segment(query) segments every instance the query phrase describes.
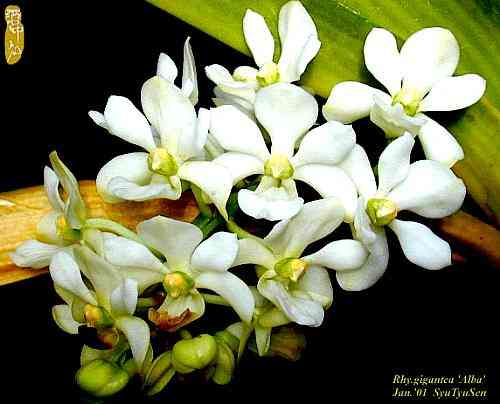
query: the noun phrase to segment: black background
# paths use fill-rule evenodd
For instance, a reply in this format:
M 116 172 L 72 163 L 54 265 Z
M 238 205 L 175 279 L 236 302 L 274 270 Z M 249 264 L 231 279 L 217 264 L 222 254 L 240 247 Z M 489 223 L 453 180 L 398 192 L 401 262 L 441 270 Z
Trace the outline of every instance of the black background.
M 159 400 L 216 400 L 224 402 L 234 399 L 294 401 L 299 398 L 341 403 L 356 402 L 392 402 L 392 378 L 395 373 L 432 376 L 454 376 L 468 372 L 487 375 L 491 402 L 498 396 L 498 362 L 496 358 L 500 334 L 498 330 L 500 272 L 477 260 L 435 272 L 420 269 L 403 260 L 396 243 L 391 243 L 391 263 L 383 279 L 368 291 L 348 294 L 335 286 L 335 301 L 320 329 L 307 330 L 308 346 L 301 360 L 295 364 L 275 359 L 258 360 L 249 355 L 243 360 L 235 380 L 228 386 L 181 383 L 172 385 Z M 114 94 L 126 96 L 139 106 L 141 84 L 154 74 L 159 53 L 166 52 L 180 65 L 184 39 L 190 35 L 198 67 L 202 106 L 208 107 L 212 87 L 201 68 L 216 62 L 231 68 L 244 64 L 252 64 L 250 60 L 153 6 L 141 1 L 88 1 L 82 2 L 32 1 L 15 3 L 21 6 L 25 28 L 25 50 L 21 61 L 12 67 L 1 61 L 0 191 L 43 183 L 42 168 L 48 161 L 48 153 L 56 149 L 79 179 L 93 179 L 101 166 L 115 156 L 133 150 L 132 146 L 98 128 L 87 116 L 88 109 L 103 110 L 108 96 Z M 72 380 L 79 363 L 80 344 L 77 338 L 64 334 L 52 322 L 50 310 L 57 300 L 48 275 L 0 288 L 0 402 L 79 402 L 81 397 Z M 120 402 L 141 402 L 132 387 L 120 397 Z M 208 317 L 217 317 L 218 311 L 211 308 Z M 6 23 L 2 20 L 0 27 L 4 33 Z

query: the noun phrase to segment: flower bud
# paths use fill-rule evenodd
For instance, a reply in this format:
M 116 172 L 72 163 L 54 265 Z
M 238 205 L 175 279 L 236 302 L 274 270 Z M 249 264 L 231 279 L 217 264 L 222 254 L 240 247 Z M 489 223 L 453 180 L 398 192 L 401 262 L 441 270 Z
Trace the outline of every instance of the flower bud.
M 268 62 L 263 65 L 257 73 L 256 78 L 260 86 L 263 87 L 279 82 L 280 78 L 280 75 L 278 67 L 274 62 Z
M 97 359 L 81 367 L 76 374 L 76 381 L 81 389 L 96 397 L 106 397 L 115 394 L 124 388 L 130 379 L 128 373 L 113 363 L 101 359 Z
M 220 331 L 215 334 L 215 338 L 222 341 L 228 345 L 234 352 L 238 351 L 239 343 L 239 339 L 228 331 L 226 330 L 222 330 L 224 331 Z
M 279 180 L 284 180 L 288 179 L 294 175 L 294 169 L 286 156 L 278 154 L 274 154 L 265 162 L 264 169 L 264 174 L 272 177 Z
M 178 165 L 174 158 L 166 149 L 162 148 L 157 148 L 150 152 L 148 159 L 148 165 L 150 170 L 161 175 L 170 177 L 176 174 L 178 170 Z
M 279 356 L 291 361 L 297 361 L 300 357 L 302 352 L 306 346 L 306 340 L 304 335 L 289 327 L 282 327 L 279 332 L 271 335 L 270 344 L 268 352 L 268 356 Z
M 366 211 L 372 223 L 377 226 L 384 226 L 389 224 L 396 218 L 397 214 L 397 208 L 395 204 L 391 200 L 387 199 L 381 199 L 373 198 L 368 200 L 367 204 Z
M 81 232 L 77 230 L 71 228 L 68 224 L 64 216 L 65 215 L 60 215 L 56 222 L 56 228 L 57 236 L 63 240 L 67 242 L 75 242 L 81 239 Z
M 235 367 L 235 361 L 234 354 L 230 347 L 224 342 L 220 338 L 217 341 L 217 354 L 215 366 L 215 371 L 212 376 L 212 380 L 216 383 L 220 385 L 228 384 L 231 380 Z
M 202 369 L 209 365 L 216 357 L 217 351 L 217 344 L 215 338 L 207 334 L 202 334 L 192 339 L 178 341 L 174 346 L 172 352 L 172 363 L 176 371 L 180 373 L 189 373 L 195 370 Z
M 275 264 L 274 270 L 281 276 L 287 279 L 289 279 L 295 282 L 297 281 L 307 268 L 307 264 L 304 260 L 297 258 L 286 258 L 279 261 Z
M 163 280 L 163 285 L 165 290 L 170 297 L 174 299 L 186 294 L 191 291 L 194 286 L 194 281 L 187 273 L 176 271 L 166 274 Z
M 112 327 L 114 323 L 113 319 L 107 311 L 103 308 L 89 304 L 84 305 L 84 317 L 88 325 L 93 327 L 100 328 L 107 328 Z
M 155 359 L 151 365 L 146 375 L 144 385 L 149 387 L 146 393 L 149 397 L 162 391 L 170 381 L 175 374 L 175 370 L 172 366 L 172 351 L 167 351 L 162 354 Z

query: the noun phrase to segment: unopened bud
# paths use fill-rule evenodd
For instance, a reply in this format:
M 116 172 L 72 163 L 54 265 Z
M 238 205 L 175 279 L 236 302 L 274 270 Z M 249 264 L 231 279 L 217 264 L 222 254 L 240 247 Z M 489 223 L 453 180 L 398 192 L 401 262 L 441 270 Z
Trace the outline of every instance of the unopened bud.
M 275 264 L 274 270 L 281 276 L 292 281 L 297 282 L 300 277 L 304 272 L 307 268 L 307 264 L 304 260 L 297 258 L 286 258 L 279 261 Z
M 262 66 L 258 72 L 256 77 L 258 82 L 261 87 L 264 87 L 279 82 L 280 78 L 279 67 L 273 62 L 268 62 Z
M 76 381 L 80 388 L 92 395 L 96 397 L 106 397 L 115 394 L 124 388 L 127 384 L 129 380 L 129 376 L 127 372 L 114 364 L 100 359 L 97 359 L 80 368 L 76 375 Z
M 216 360 L 215 365 L 215 371 L 212 376 L 212 380 L 216 383 L 220 385 L 228 384 L 231 380 L 234 372 L 235 366 L 235 359 L 234 354 L 230 347 L 226 343 L 219 339 L 217 342 L 217 347 L 218 347 Z
M 294 173 L 294 169 L 288 159 L 285 155 L 278 154 L 274 154 L 265 162 L 264 169 L 264 174 L 272 177 L 279 180 L 284 180 L 288 179 L 292 177 Z
M 302 352 L 306 346 L 306 340 L 304 335 L 289 327 L 282 327 L 279 332 L 271 335 L 269 350 L 267 355 L 274 356 L 279 356 L 291 361 L 297 361 L 300 357 Z
M 166 149 L 162 148 L 157 148 L 150 152 L 148 159 L 148 165 L 150 170 L 161 175 L 170 177 L 176 174 L 178 170 L 178 165 L 174 158 Z
M 146 374 L 144 385 L 149 387 L 146 394 L 150 396 L 154 395 L 162 391 L 166 386 L 175 374 L 175 370 L 172 366 L 172 351 L 167 351 L 162 354 L 155 359 L 149 368 L 147 375 Z
M 203 334 L 191 339 L 178 341 L 174 346 L 172 352 L 172 363 L 176 371 L 180 373 L 189 373 L 195 370 L 203 369 L 207 366 L 216 358 L 217 350 L 217 344 L 215 338 L 207 334 Z
M 228 331 L 226 330 L 222 330 L 224 331 L 220 331 L 215 334 L 216 339 L 220 340 L 227 344 L 234 352 L 238 351 L 239 343 L 239 339 Z
M 397 208 L 395 204 L 391 200 L 387 199 L 381 199 L 373 198 L 368 200 L 367 204 L 366 211 L 372 223 L 377 226 L 383 226 L 387 225 L 393 221 L 397 216 Z
M 163 285 L 165 290 L 170 297 L 174 299 L 186 294 L 193 289 L 194 285 L 194 280 L 187 274 L 183 272 L 177 271 L 170 273 L 166 274 L 163 280 Z

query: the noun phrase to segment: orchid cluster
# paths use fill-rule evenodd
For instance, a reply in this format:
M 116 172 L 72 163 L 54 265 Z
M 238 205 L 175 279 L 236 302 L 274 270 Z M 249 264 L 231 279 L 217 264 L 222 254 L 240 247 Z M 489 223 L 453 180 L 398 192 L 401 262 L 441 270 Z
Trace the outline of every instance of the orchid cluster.
M 319 327 L 333 301 L 332 274 L 342 290 L 359 291 L 372 287 L 383 275 L 390 261 L 386 227 L 394 232 L 404 254 L 411 263 L 431 271 L 451 265 L 451 246 L 425 225 L 406 218 L 404 210 L 427 219 L 444 218 L 461 208 L 466 192 L 464 184 L 450 168 L 465 156 L 452 135 L 423 112 L 455 110 L 476 103 L 485 90 L 485 81 L 477 75 L 452 76 L 459 61 L 459 47 L 452 33 L 442 28 L 427 28 L 410 36 L 399 52 L 393 34 L 376 28 L 366 38 L 364 53 L 367 69 L 386 87 L 389 94 L 360 82 L 337 83 L 322 110 L 326 123 L 318 123 L 319 108 L 317 98 L 296 83 L 321 47 L 314 22 L 300 2 L 291 0 L 280 10 L 278 31 L 281 42 L 281 56 L 274 62 L 274 39 L 262 16 L 248 9 L 243 20 L 243 33 L 257 67 L 240 66 L 231 73 L 219 64 L 204 68 L 209 79 L 215 83 L 214 108 L 198 108 L 197 72 L 189 40 L 185 42 L 181 84 L 175 84 L 179 69 L 166 53 L 159 56 L 156 75 L 145 82 L 141 90 L 142 112 L 123 96 L 110 96 L 103 112 L 89 111 L 90 118 L 107 132 L 143 149 L 115 157 L 100 169 L 96 182 L 98 192 L 106 203 L 163 199 L 176 200 L 190 189 L 201 211 L 193 224 L 158 215 L 142 222 L 133 230 L 107 219 L 90 217 L 76 179 L 54 151 L 44 172 L 45 188 L 52 210 L 37 226 L 37 239 L 23 242 L 11 256 L 17 266 L 39 268 L 49 266 L 55 289 L 64 303 L 53 307 L 53 319 L 64 332 L 80 335 L 84 342 L 77 381 L 84 390 L 96 396 L 109 396 L 123 389 L 132 377 L 139 377 L 147 394 L 158 394 L 177 374 L 201 372 L 220 385 L 230 381 L 238 358 L 248 346 L 260 356 L 280 355 L 295 360 L 304 346 L 303 338 L 292 325 Z M 350 123 L 367 116 L 387 134 L 387 145 L 377 162 L 370 160 Z M 236 314 L 232 324 L 212 335 L 205 332 L 195 337 L 185 328 L 203 316 L 211 303 L 228 307 Z M 245 230 L 236 221 L 249 218 L 275 222 L 267 236 Z M 418 135 L 426 158 L 416 161 L 411 155 Z M 336 240 L 333 235 L 341 225 L 351 230 L 352 238 Z

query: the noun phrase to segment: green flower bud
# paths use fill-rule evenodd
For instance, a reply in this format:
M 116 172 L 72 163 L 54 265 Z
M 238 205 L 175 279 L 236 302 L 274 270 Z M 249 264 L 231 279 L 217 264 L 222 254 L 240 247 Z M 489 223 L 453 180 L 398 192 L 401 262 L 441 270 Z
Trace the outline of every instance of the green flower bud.
M 110 314 L 103 308 L 89 304 L 84 305 L 84 317 L 88 325 L 93 327 L 100 328 L 108 328 L 113 326 L 114 321 Z
M 180 340 L 174 346 L 172 352 L 172 363 L 176 371 L 183 374 L 193 372 L 191 371 L 202 369 L 209 365 L 216 357 L 217 351 L 217 344 L 215 338 L 207 334 L 202 334 L 192 339 Z
M 150 170 L 154 172 L 168 177 L 172 176 L 176 174 L 178 170 L 178 165 L 174 158 L 166 149 L 162 148 L 157 148 L 150 152 L 148 159 L 148 165 Z
M 163 284 L 164 288 L 168 295 L 173 298 L 177 298 L 181 296 L 186 294 L 193 289 L 194 285 L 194 281 L 188 274 L 178 271 L 166 274 L 163 280 Z
M 147 395 L 150 396 L 154 395 L 162 391 L 167 385 L 175 374 L 175 370 L 172 366 L 172 351 L 167 351 L 162 354 L 155 359 L 151 365 L 146 375 L 144 385 L 149 387 L 146 392 Z
M 261 67 L 256 76 L 258 84 L 263 87 L 279 82 L 280 78 L 280 75 L 278 67 L 274 62 L 268 62 Z
M 223 330 L 216 333 L 215 336 L 216 339 L 222 341 L 228 345 L 232 350 L 236 352 L 238 350 L 239 344 L 239 339 L 228 331 L 227 330 Z
M 304 272 L 307 268 L 307 264 L 304 260 L 297 258 L 286 258 L 281 260 L 276 263 L 274 269 L 276 273 L 285 278 L 297 282 L 300 277 Z
M 235 366 L 235 359 L 234 354 L 230 347 L 220 339 L 217 342 L 217 347 L 218 347 L 215 367 L 215 371 L 212 376 L 212 380 L 217 384 L 222 385 L 228 384 L 231 380 L 234 372 Z
M 294 173 L 294 169 L 286 156 L 278 154 L 274 154 L 265 162 L 264 169 L 264 174 L 272 177 L 279 180 L 284 180 L 288 179 L 292 177 Z
M 96 397 L 106 397 L 115 394 L 123 389 L 127 384 L 129 380 L 129 376 L 127 372 L 114 364 L 101 359 L 97 359 L 80 368 L 76 375 L 76 381 L 81 389 Z
M 397 93 L 393 98 L 392 104 L 400 103 L 403 107 L 406 114 L 410 116 L 415 116 L 418 111 L 419 105 L 421 100 L 417 92 L 407 89 L 403 89 Z
M 387 225 L 393 221 L 397 216 L 397 208 L 395 204 L 391 200 L 387 199 L 381 199 L 373 198 L 368 200 L 367 204 L 366 211 L 372 223 L 377 226 L 383 226 Z
M 291 361 L 297 361 L 300 357 L 302 352 L 306 346 L 306 340 L 304 335 L 289 327 L 282 327 L 279 332 L 271 335 L 270 344 L 268 354 L 270 356 L 279 356 Z

